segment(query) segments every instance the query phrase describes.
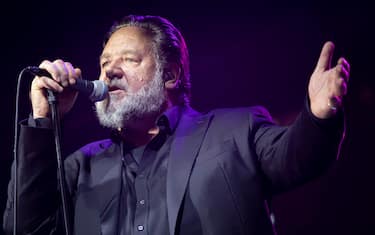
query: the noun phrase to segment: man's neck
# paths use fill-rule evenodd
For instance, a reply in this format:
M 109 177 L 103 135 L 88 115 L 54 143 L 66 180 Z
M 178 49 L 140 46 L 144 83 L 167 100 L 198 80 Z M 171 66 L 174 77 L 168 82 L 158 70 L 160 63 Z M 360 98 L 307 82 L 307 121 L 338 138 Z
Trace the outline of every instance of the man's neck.
M 124 128 L 118 130 L 120 133 L 122 139 L 126 142 L 135 147 L 145 145 L 151 141 L 159 132 L 159 128 L 156 124 L 156 120 L 159 116 L 155 116 L 153 117 L 149 117 L 132 121 L 131 123 Z
M 165 112 L 169 108 L 173 106 L 171 102 L 167 102 L 164 106 L 159 113 L 151 114 L 153 115 L 148 115 L 140 119 L 130 121 L 125 127 L 119 130 L 121 136 L 124 141 L 130 144 L 135 147 L 136 147 L 148 144 L 159 132 L 159 128 L 156 123 L 161 114 Z

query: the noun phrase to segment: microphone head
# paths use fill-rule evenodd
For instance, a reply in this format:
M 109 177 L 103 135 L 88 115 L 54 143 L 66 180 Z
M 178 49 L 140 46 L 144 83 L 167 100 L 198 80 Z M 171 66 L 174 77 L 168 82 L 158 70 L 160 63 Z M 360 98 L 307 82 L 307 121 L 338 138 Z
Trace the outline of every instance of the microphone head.
M 96 102 L 104 100 L 107 97 L 108 93 L 108 87 L 103 81 L 99 80 L 94 80 L 96 81 L 92 81 L 92 82 L 94 86 L 91 94 L 89 97 L 91 101 Z

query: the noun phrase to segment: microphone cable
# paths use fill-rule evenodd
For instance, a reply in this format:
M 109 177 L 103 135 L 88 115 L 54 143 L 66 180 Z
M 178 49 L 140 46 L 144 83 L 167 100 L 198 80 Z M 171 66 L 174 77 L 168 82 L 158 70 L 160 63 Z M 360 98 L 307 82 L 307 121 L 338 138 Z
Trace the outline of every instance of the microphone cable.
M 14 140 L 13 153 L 14 159 L 13 168 L 14 166 L 13 173 L 13 179 L 14 177 L 13 186 L 13 235 L 17 235 L 18 212 L 18 196 L 17 198 L 18 192 L 18 153 L 17 149 L 18 145 L 18 135 L 19 137 L 18 130 L 19 109 L 20 103 L 19 99 L 20 93 L 20 88 L 22 79 L 24 74 L 27 70 L 25 67 L 19 74 L 18 76 L 16 88 L 15 114 L 14 125 Z
M 66 195 L 65 174 L 64 167 L 61 155 L 60 140 L 60 135 L 59 120 L 57 108 L 56 103 L 56 99 L 53 92 L 51 90 L 47 89 L 48 94 L 47 98 L 51 109 L 53 126 L 55 138 L 56 149 L 58 170 L 59 176 L 59 186 L 62 199 L 64 229 L 66 235 L 70 235 L 71 229 L 70 225 L 69 210 Z M 22 69 L 18 76 L 16 90 L 15 112 L 14 127 L 14 144 L 13 149 L 14 161 L 13 165 L 14 169 L 13 174 L 14 181 L 13 182 L 13 235 L 17 235 L 18 219 L 18 204 L 19 206 L 18 197 L 18 185 L 19 181 L 18 176 L 18 155 L 19 127 L 18 129 L 19 121 L 20 92 L 21 82 L 25 72 L 29 72 L 33 74 L 28 67 L 23 69 Z

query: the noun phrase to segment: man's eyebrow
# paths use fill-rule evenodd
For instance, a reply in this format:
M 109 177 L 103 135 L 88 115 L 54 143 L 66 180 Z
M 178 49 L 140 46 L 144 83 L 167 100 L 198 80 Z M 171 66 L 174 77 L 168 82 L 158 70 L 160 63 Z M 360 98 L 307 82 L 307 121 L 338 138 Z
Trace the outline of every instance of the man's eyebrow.
M 126 50 L 122 50 L 119 54 L 123 55 L 126 54 L 130 54 L 136 55 L 140 54 L 138 53 L 134 50 L 128 49 L 124 49 Z M 100 60 L 107 59 L 111 57 L 111 55 L 107 53 L 104 53 L 100 56 Z
M 106 59 L 110 57 L 110 55 L 105 53 L 103 54 L 101 54 L 99 58 L 100 61 L 104 59 Z

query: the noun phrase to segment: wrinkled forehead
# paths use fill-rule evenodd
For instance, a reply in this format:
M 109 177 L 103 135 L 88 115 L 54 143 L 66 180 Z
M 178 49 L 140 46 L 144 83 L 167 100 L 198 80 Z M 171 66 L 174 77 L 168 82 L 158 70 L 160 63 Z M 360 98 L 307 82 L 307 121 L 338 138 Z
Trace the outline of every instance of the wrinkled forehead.
M 144 29 L 134 26 L 126 26 L 120 28 L 114 32 L 112 34 L 105 45 L 102 53 L 101 58 L 109 55 L 118 53 L 123 51 L 136 52 L 144 54 L 145 53 L 152 53 L 153 46 L 151 38 Z

